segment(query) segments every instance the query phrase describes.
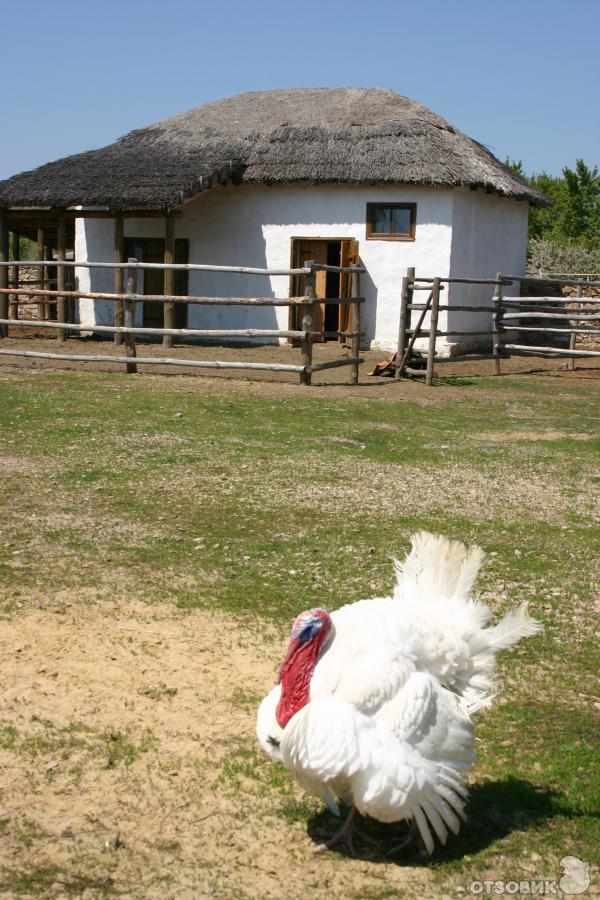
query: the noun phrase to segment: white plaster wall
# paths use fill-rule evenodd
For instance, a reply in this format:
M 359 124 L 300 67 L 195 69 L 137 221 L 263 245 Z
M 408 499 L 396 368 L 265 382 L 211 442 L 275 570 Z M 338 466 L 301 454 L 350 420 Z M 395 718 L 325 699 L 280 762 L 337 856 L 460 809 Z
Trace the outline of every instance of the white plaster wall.
M 114 220 L 86 218 L 76 220 L 75 243 L 75 258 L 79 260 L 85 259 L 112 262 L 114 239 Z M 80 290 L 96 292 L 114 292 L 114 269 L 87 269 L 76 267 L 75 272 Z M 114 324 L 114 311 L 115 305 L 113 301 L 99 301 L 79 299 L 79 319 L 82 324 Z M 126 237 L 164 237 L 164 219 L 141 218 L 139 219 L 126 219 L 124 230 Z M 137 303 L 134 324 L 142 325 L 142 305 Z M 143 292 L 144 271 L 138 271 L 138 291 Z
M 465 189 L 452 191 L 426 187 L 392 186 L 229 186 L 216 188 L 189 201 L 177 222 L 176 235 L 189 240 L 190 262 L 274 268 L 289 268 L 292 237 L 357 238 L 361 260 L 368 271 L 361 277 L 361 292 L 366 298 L 362 317 L 367 342 L 386 350 L 396 347 L 401 281 L 407 267 L 414 266 L 418 275 L 493 278 L 498 271 L 521 275 L 525 268 L 528 204 Z M 191 273 L 189 280 L 190 294 L 213 296 L 288 296 L 289 276 L 244 276 L 231 273 Z M 189 307 L 189 326 L 203 328 L 287 328 L 288 307 Z M 415 241 L 366 241 L 365 233 L 366 202 L 416 202 L 417 224 Z M 77 219 L 76 258 L 111 261 L 114 223 L 110 219 Z M 440 314 L 440 330 L 488 329 L 492 315 L 452 312 Z M 492 286 L 452 286 L 443 299 L 461 305 L 491 304 Z M 111 302 L 80 301 L 80 319 L 83 324 L 111 324 L 115 308 Z M 113 291 L 113 270 L 76 269 L 81 290 Z M 163 237 L 163 219 L 125 219 L 125 236 Z M 478 338 L 450 338 L 439 340 L 439 350 L 458 352 L 478 343 Z M 136 322 L 141 323 L 141 304 L 137 305 Z M 139 275 L 139 289 L 143 291 L 143 273 Z
M 479 277 L 489 279 L 495 278 L 497 273 L 520 275 L 525 273 L 528 221 L 528 203 L 465 189 L 454 192 L 452 227 L 453 232 L 450 269 L 452 277 Z M 457 305 L 487 305 L 491 308 L 494 289 L 492 285 L 452 285 L 448 295 L 451 302 Z M 448 317 L 448 330 L 485 330 L 491 326 L 491 313 L 451 312 Z M 453 352 L 460 352 L 471 347 L 489 345 L 490 337 L 456 338 L 447 338 Z
M 112 219 L 76 219 L 75 238 L 75 260 L 111 261 L 113 257 L 114 224 Z M 114 275 L 112 269 L 90 269 L 75 267 L 76 284 L 80 291 L 114 292 Z M 85 325 L 102 324 L 114 325 L 114 304 L 110 301 L 97 301 L 80 299 L 78 303 L 80 323 Z
M 401 280 L 410 265 L 423 274 L 447 276 L 450 272 L 453 196 L 451 191 L 425 187 L 395 186 L 228 186 L 215 188 L 189 201 L 177 223 L 176 236 L 190 239 L 190 262 L 274 268 L 289 268 L 292 237 L 357 238 L 361 259 L 367 270 L 361 278 L 361 292 L 365 297 L 363 324 L 367 342 L 385 349 L 396 348 Z M 190 294 L 213 296 L 289 296 L 289 276 L 244 276 L 227 273 L 191 273 L 189 281 Z M 288 328 L 288 308 L 190 307 L 189 327 L 210 328 Z M 366 241 L 366 202 L 415 202 L 417 204 L 416 241 Z M 90 259 L 111 259 L 113 224 L 111 220 L 77 220 L 76 251 Z M 162 236 L 164 227 L 161 219 L 125 220 L 125 236 Z M 112 271 L 95 270 L 89 282 L 84 270 L 79 270 L 81 288 L 88 284 L 93 290 L 112 289 Z M 111 320 L 112 303 L 96 303 L 98 322 Z M 81 320 L 92 321 L 93 307 L 81 301 Z
M 361 278 L 361 293 L 367 298 L 363 308 L 363 324 L 368 342 L 384 347 L 396 347 L 401 280 L 408 266 L 434 267 L 444 273 L 449 273 L 451 235 L 452 193 L 423 187 L 316 186 L 251 186 L 218 188 L 198 197 L 187 206 L 178 230 L 179 236 L 190 236 L 190 261 L 283 268 L 289 267 L 292 237 L 354 238 L 358 240 L 361 260 L 368 271 Z M 370 241 L 365 239 L 367 202 L 417 202 L 416 238 L 414 242 Z M 288 296 L 288 276 L 258 277 L 194 273 L 190 277 L 191 293 Z M 194 325 L 201 320 L 206 327 L 254 327 L 288 327 L 288 308 L 233 311 L 229 308 L 195 309 Z

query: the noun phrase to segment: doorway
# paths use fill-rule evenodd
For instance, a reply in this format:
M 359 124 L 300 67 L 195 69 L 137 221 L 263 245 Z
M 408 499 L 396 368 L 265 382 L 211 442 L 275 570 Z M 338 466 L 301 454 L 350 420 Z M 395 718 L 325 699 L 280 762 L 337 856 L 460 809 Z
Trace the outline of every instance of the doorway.
M 156 263 L 163 263 L 165 242 L 162 238 L 126 238 L 124 240 L 124 259 L 134 258 L 141 262 Z M 163 328 L 164 303 L 157 301 L 144 301 L 143 306 L 142 327 Z M 143 270 L 143 295 L 162 295 L 164 291 L 164 270 L 160 269 Z M 188 271 L 174 271 L 174 295 L 186 296 L 188 292 Z M 185 239 L 176 239 L 174 260 L 176 264 L 187 264 L 189 257 L 189 241 Z M 175 303 L 175 328 L 187 328 L 187 304 Z
M 311 260 L 332 266 L 349 267 L 358 264 L 358 243 L 355 239 L 343 238 L 292 238 L 291 257 L 291 268 L 301 268 L 305 261 Z M 313 323 L 316 330 L 324 331 L 325 335 L 320 340 L 346 343 L 348 339 L 336 333 L 352 330 L 352 314 L 349 306 L 345 304 L 316 304 L 313 308 Z M 316 275 L 316 298 L 343 298 L 351 296 L 352 277 L 350 275 L 324 271 L 318 271 Z M 301 296 L 304 292 L 304 276 L 290 276 L 290 296 Z M 299 306 L 290 307 L 289 322 L 290 330 L 301 330 L 301 310 Z

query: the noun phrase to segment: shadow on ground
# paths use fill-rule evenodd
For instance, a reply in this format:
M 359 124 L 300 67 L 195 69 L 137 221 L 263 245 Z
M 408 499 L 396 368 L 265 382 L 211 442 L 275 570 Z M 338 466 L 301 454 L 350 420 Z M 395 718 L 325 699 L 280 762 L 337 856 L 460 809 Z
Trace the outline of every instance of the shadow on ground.
M 493 843 L 515 831 L 524 831 L 556 815 L 576 817 L 578 813 L 565 808 L 561 795 L 520 779 L 508 779 L 503 781 L 489 782 L 472 787 L 467 806 L 467 822 L 463 823 L 458 837 L 450 833 L 445 847 L 440 846 L 436 838 L 436 849 L 431 859 L 432 865 L 447 862 L 478 853 Z M 393 850 L 408 833 L 407 823 L 386 825 L 369 818 L 359 817 L 354 835 L 355 857 L 373 862 L 395 862 L 404 866 L 429 865 L 429 860 L 418 847 L 412 846 L 394 855 Z M 308 824 L 308 834 L 316 844 L 320 844 L 334 833 L 343 821 L 325 811 L 313 817 Z M 332 852 L 347 853 L 341 843 Z

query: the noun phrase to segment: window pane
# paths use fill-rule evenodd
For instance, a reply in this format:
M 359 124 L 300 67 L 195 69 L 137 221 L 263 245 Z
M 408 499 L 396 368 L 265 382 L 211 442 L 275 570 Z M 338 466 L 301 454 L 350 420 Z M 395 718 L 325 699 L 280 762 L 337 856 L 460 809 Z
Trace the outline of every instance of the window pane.
M 391 208 L 381 206 L 372 208 L 372 226 L 371 231 L 375 234 L 389 234 L 391 227 Z
M 391 233 L 406 235 L 410 234 L 411 214 L 411 210 L 406 208 L 393 208 L 391 211 Z

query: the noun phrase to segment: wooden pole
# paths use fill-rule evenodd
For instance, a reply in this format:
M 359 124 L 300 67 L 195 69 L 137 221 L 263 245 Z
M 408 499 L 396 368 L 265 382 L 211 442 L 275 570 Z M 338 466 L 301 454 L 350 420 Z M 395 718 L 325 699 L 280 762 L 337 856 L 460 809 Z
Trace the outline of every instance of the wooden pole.
M 37 237 L 36 260 L 44 260 L 45 256 L 45 231 L 41 222 L 37 229 Z M 39 265 L 36 269 L 37 279 L 43 289 L 47 287 L 45 280 L 45 267 Z M 38 313 L 38 318 L 42 321 L 45 317 L 45 304 L 43 295 L 40 295 L 37 303 Z
M 115 214 L 114 224 L 113 262 L 118 263 L 123 262 L 124 250 L 124 224 L 122 215 Z M 114 268 L 114 292 L 117 294 L 122 294 L 124 289 L 124 270 L 121 268 Z M 114 323 L 115 327 L 124 327 L 124 304 L 122 300 L 115 302 L 114 317 Z M 123 336 L 119 333 L 115 333 L 114 340 L 115 345 L 121 345 L 123 342 Z
M 173 295 L 169 297 L 161 295 L 136 294 L 134 299 L 139 302 L 168 302 L 203 305 L 270 306 L 280 307 L 285 306 L 302 306 L 305 302 L 305 295 L 298 297 L 277 298 L 269 297 L 232 297 L 210 296 L 206 297 Z M 105 292 L 71 291 L 60 291 L 61 295 L 83 299 L 108 300 L 116 301 L 122 299 L 124 295 Z M 20 288 L 20 295 L 36 297 L 40 293 L 49 298 L 56 298 L 59 292 L 55 290 L 40 290 L 36 288 Z M 347 304 L 349 298 L 319 298 L 319 303 L 325 305 Z M 5 288 L 0 291 L 8 294 L 12 292 L 12 288 Z M 364 298 L 354 298 L 354 302 L 364 302 Z M 485 309 L 489 313 L 489 306 Z
M 51 288 L 50 273 L 50 269 L 46 264 L 43 268 L 43 288 Z M 44 260 L 51 260 L 53 256 L 51 245 L 46 244 L 44 248 Z M 51 315 L 51 307 L 45 300 L 44 305 L 44 319 L 50 319 Z
M 165 230 L 164 261 L 165 265 L 173 265 L 175 256 L 175 218 L 170 215 L 165 217 Z M 163 327 L 171 329 L 175 327 L 175 305 L 172 301 L 164 304 L 163 309 Z M 166 296 L 172 295 L 174 286 L 174 270 L 167 267 L 164 271 L 164 284 L 163 291 Z M 172 335 L 163 335 L 163 348 L 171 348 L 173 344 L 173 339 Z
M 19 315 L 18 309 L 19 297 L 18 290 L 18 286 L 20 274 L 18 264 L 13 264 L 13 282 L 15 286 L 15 293 L 9 296 L 9 318 L 17 320 Z M 19 239 L 19 234 L 13 231 L 12 236 L 12 256 L 14 261 L 19 259 L 20 252 L 19 248 L 20 244 Z
M 169 267 L 176 271 L 185 271 L 222 272 L 245 274 L 252 274 L 264 276 L 281 275 L 302 275 L 309 274 L 305 268 L 289 268 L 285 269 L 273 268 L 261 268 L 198 264 L 178 264 Z M 63 265 L 74 268 L 108 268 L 112 269 L 121 267 L 113 262 L 85 261 L 66 261 Z M 138 262 L 135 266 L 139 269 L 150 269 L 163 270 L 168 267 L 163 263 L 150 263 Z M 351 273 L 351 269 L 343 269 L 339 267 L 335 267 L 316 264 L 316 271 L 325 270 L 334 271 L 340 273 Z M 345 298 L 338 298 L 336 302 L 346 302 Z M 35 262 L 34 259 L 27 262 Z M 335 298 L 328 298 L 330 301 Z
M 411 337 L 405 350 L 399 366 L 401 372 L 405 370 L 414 346 L 421 330 L 421 327 L 427 314 L 431 306 L 433 295 L 433 291 L 431 291 L 426 301 L 421 310 L 420 316 L 414 329 L 410 329 L 409 333 L 412 331 Z
M 427 361 L 426 378 L 425 382 L 427 386 L 433 385 L 434 367 L 434 363 L 436 344 L 440 297 L 440 278 L 434 278 L 432 289 L 432 297 L 429 340 Z
M 518 355 L 536 355 L 552 357 L 553 356 L 568 356 L 596 358 L 600 356 L 600 351 L 569 350 L 571 349 L 553 347 L 513 344 L 507 344 L 505 349 L 518 353 Z
M 503 310 L 502 305 L 502 297 L 503 281 L 500 273 L 497 273 L 495 285 L 495 290 L 493 298 L 492 331 L 492 352 L 493 356 L 492 367 L 493 375 L 497 376 L 500 375 L 500 357 L 502 333 L 501 331 Z
M 7 356 L 88 362 L 125 363 L 129 365 L 137 365 L 135 364 L 200 368 L 231 369 L 301 373 L 304 366 L 297 365 L 223 361 L 202 361 L 193 359 L 160 357 L 136 357 L 136 363 L 128 363 L 129 357 L 125 356 L 104 354 L 86 355 L 17 350 L 11 349 L 0 349 L 0 357 Z M 338 360 L 336 365 L 349 364 L 347 360 Z M 323 368 L 330 367 L 334 364 L 323 364 Z
M 66 259 L 66 218 L 62 215 L 57 218 L 57 259 L 61 261 Z M 63 296 L 59 296 L 57 300 L 57 319 L 59 323 L 66 323 L 67 299 Z M 63 290 L 66 286 L 66 268 L 62 266 L 57 266 L 57 290 Z M 59 329 L 57 335 L 57 339 L 59 343 L 64 343 L 67 337 L 67 329 Z
M 401 363 L 404 357 L 406 347 L 407 335 L 406 331 L 407 327 L 407 323 L 410 324 L 410 313 L 409 306 L 412 302 L 415 274 L 415 267 L 408 267 L 406 276 L 402 280 L 400 311 L 398 339 L 395 368 L 395 380 L 399 380 L 401 376 Z
M 503 322 L 508 320 L 535 319 L 565 320 L 564 319 L 583 321 L 596 321 L 600 320 L 600 310 L 598 311 L 591 309 L 584 313 L 575 313 L 570 309 L 565 309 L 558 312 L 527 312 L 503 313 Z M 515 330 L 518 330 L 519 326 L 515 326 Z
M 567 318 L 569 314 L 569 304 L 573 302 L 571 298 L 566 298 L 562 300 L 556 297 L 524 297 L 512 298 L 503 298 L 503 306 L 507 308 L 524 308 L 534 312 L 546 309 L 565 311 Z M 600 297 L 583 297 L 577 299 L 578 305 L 582 306 L 589 305 L 596 306 L 600 305 Z
M 134 328 L 135 306 L 135 301 L 129 297 L 124 302 L 124 327 L 129 328 Z M 127 269 L 127 295 L 135 295 L 137 292 L 137 269 L 133 267 Z M 135 358 L 137 354 L 136 348 L 135 337 L 133 333 L 129 332 L 124 335 L 124 340 L 126 351 L 126 356 L 131 359 Z M 126 362 L 126 373 L 137 373 L 137 366 L 135 362 Z M 129 258 L 128 262 L 134 263 L 138 261 L 134 258 Z
M 301 339 L 305 332 L 298 330 L 256 329 L 173 329 L 168 332 L 177 337 L 186 337 L 190 336 L 201 337 L 291 337 Z M 94 325 L 69 323 L 69 331 L 89 332 L 114 335 L 117 330 L 115 326 Z M 167 329 L 136 326 L 130 329 L 123 327 L 119 329 L 124 335 L 129 330 L 136 334 L 153 336 L 164 335 Z M 56 322 L 38 322 L 37 320 L 19 319 L 20 324 L 24 327 L 34 327 L 42 329 L 57 330 L 62 326 Z M 0 324 L 11 325 L 11 319 L 0 319 Z M 322 337 L 322 331 L 312 331 L 313 337 Z M 336 336 L 339 332 L 332 332 Z
M 360 355 L 361 323 L 361 302 L 352 303 L 352 327 L 351 329 L 354 333 L 351 339 L 351 357 L 357 360 L 352 366 L 351 375 L 351 384 L 358 384 L 359 378 L 359 364 L 358 359 Z M 351 296 L 356 297 L 360 296 L 360 274 L 356 272 L 351 275 Z
M 313 336 L 307 332 L 312 332 L 313 328 L 313 302 L 316 296 L 316 273 L 313 260 L 304 263 L 304 268 L 310 268 L 310 273 L 305 276 L 305 295 L 309 302 L 301 305 L 302 329 L 305 334 L 301 341 L 302 362 L 306 368 L 300 375 L 300 384 L 310 386 L 312 377 L 309 368 L 312 364 L 313 346 Z
M 8 262 L 9 256 L 9 243 L 8 220 L 5 212 L 0 212 L 0 262 Z M 8 309 L 9 303 L 8 298 L 8 294 L 0 294 L 0 317 L 4 319 L 8 319 Z M 9 270 L 7 266 L 0 266 L 0 285 L 3 289 L 8 287 L 8 276 Z M 2 325 L 0 328 L 0 338 L 8 337 L 8 326 Z
M 574 351 L 575 350 L 577 334 L 573 332 L 570 337 L 569 350 Z M 575 357 L 573 357 L 568 360 L 567 365 L 568 370 L 575 370 L 576 364 Z M 576 290 L 576 296 L 579 300 L 582 296 L 582 288 L 580 284 Z M 582 311 L 582 304 L 577 304 L 574 312 L 579 313 Z

